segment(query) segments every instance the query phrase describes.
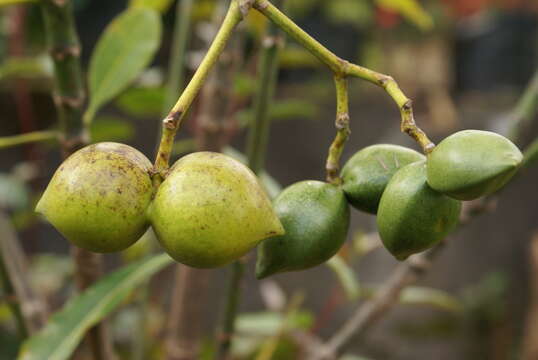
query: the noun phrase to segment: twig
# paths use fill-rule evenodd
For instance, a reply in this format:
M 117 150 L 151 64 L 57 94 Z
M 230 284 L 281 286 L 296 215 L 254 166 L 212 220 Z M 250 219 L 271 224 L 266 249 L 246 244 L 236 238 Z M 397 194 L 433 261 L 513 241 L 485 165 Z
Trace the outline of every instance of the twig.
M 12 136 L 2 137 L 0 139 L 0 149 L 37 142 L 54 140 L 58 139 L 59 135 L 58 131 L 37 131 Z
M 526 319 L 526 325 L 523 339 L 522 354 L 522 360 L 533 360 L 538 358 L 538 277 L 538 233 L 535 233 L 529 245 L 529 257 L 530 269 L 529 273 L 531 290 L 530 293 L 529 310 Z
M 16 295 L 16 299 L 12 306 L 20 324 L 21 334 L 30 335 L 34 333 L 42 327 L 46 321 L 48 311 L 46 303 L 36 295 L 31 287 L 27 277 L 28 273 L 28 266 L 22 250 L 20 247 L 16 232 L 11 223 L 4 213 L 0 212 L 0 234 L 2 234 L 2 238 L 0 242 L 0 262 L 3 268 L 2 272 L 4 277 L 3 282 L 6 284 L 9 291 Z
M 406 97 L 392 77 L 385 75 L 351 63 L 338 57 L 303 30 L 290 19 L 267 0 L 256 0 L 254 4 L 255 8 L 272 21 L 302 45 L 334 72 L 335 76 L 340 77 L 350 76 L 357 77 L 370 82 L 381 87 L 389 94 L 399 107 L 401 115 L 401 130 L 406 133 L 419 143 L 424 153 L 428 153 L 433 150 L 434 145 L 423 131 L 416 125 L 413 114 L 412 101 Z
M 223 51 L 227 42 L 235 28 L 243 18 L 237 0 L 232 0 L 225 18 L 215 38 L 202 62 L 182 94 L 168 115 L 163 121 L 162 130 L 162 135 L 154 166 L 154 182 L 158 185 L 165 175 L 169 167 L 169 163 L 175 136 L 187 111 L 200 90 L 210 71 L 215 64 L 219 56 Z
M 60 137 L 64 158 L 89 142 L 89 132 L 85 129 L 82 119 L 83 108 L 85 101 L 85 93 L 83 84 L 80 60 L 81 51 L 73 14 L 73 6 L 70 0 L 57 1 L 53 0 L 41 0 L 41 5 L 48 38 L 49 51 L 54 64 L 55 88 L 53 97 L 57 109 L 61 133 Z M 102 273 L 102 256 L 77 247 L 72 247 L 72 254 L 75 265 L 76 282 L 79 290 L 84 290 L 96 281 Z M 90 330 L 86 338 L 90 345 L 95 359 L 100 360 L 114 359 L 112 344 L 105 324 L 101 323 Z
M 337 131 L 336 137 L 330 147 L 326 165 L 327 181 L 330 183 L 340 184 L 341 180 L 339 177 L 340 163 L 340 159 L 344 149 L 344 146 L 348 139 L 351 132 L 350 127 L 350 123 L 348 99 L 348 90 L 347 79 L 345 76 L 335 75 L 337 107 L 336 118 L 335 124 Z
M 519 140 L 527 129 L 534 116 L 536 116 L 538 112 L 538 69 L 537 69 L 525 91 L 518 102 L 511 115 L 512 117 L 511 121 L 513 125 L 509 135 L 510 138 Z

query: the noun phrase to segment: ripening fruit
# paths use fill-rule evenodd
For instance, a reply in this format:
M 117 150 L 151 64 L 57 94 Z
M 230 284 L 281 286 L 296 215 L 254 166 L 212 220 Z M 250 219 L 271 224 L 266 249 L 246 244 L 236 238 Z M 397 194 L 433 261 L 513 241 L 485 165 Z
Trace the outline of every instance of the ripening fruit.
M 243 164 L 223 154 L 208 152 L 198 152 L 186 156 L 177 161 L 171 169 L 168 176 L 160 186 L 150 209 L 151 222 L 160 243 L 169 255 L 179 262 L 196 268 L 211 268 L 227 264 L 239 258 L 267 237 L 283 234 L 284 230 L 273 209 L 270 201 L 255 175 Z
M 275 200 L 275 209 L 286 231 L 284 235 L 273 237 L 262 242 L 258 249 L 258 257 L 256 267 L 256 277 L 261 278 L 280 272 L 301 270 L 316 266 L 324 262 L 336 254 L 346 239 L 349 223 L 349 208 L 344 194 L 340 187 L 319 181 L 303 181 L 292 185 L 284 190 Z
M 456 133 L 446 138 L 428 155 L 427 166 L 427 182 L 434 189 L 456 199 L 463 200 L 472 200 L 482 196 L 492 194 L 506 184 L 517 171 L 523 157 L 520 151 L 511 141 L 500 135 L 492 132 L 475 130 L 464 130 Z
M 80 247 L 91 251 L 105 253 L 123 250 L 138 240 L 149 227 L 146 212 L 151 200 L 153 188 L 149 172 L 152 166 L 148 159 L 141 153 L 132 147 L 122 144 L 107 142 L 88 146 L 76 152 L 63 162 L 54 175 L 36 207 L 36 212 L 41 214 L 61 233 L 70 241 Z
M 426 182 L 426 165 L 425 160 L 405 166 L 396 173 L 387 186 L 381 199 L 377 219 L 377 223 L 380 236 L 385 247 L 400 261 L 415 253 L 423 251 L 431 247 L 444 238 L 453 228 L 457 224 L 461 207 L 461 202 L 448 197 L 430 188 Z
M 376 214 L 378 209 L 380 199 L 386 186 L 396 171 L 402 167 L 408 164 L 426 159 L 423 155 L 411 149 L 400 146 L 387 144 L 379 144 L 367 147 L 359 151 L 348 160 L 342 170 L 343 188 L 347 198 L 351 205 L 358 209 L 369 213 Z

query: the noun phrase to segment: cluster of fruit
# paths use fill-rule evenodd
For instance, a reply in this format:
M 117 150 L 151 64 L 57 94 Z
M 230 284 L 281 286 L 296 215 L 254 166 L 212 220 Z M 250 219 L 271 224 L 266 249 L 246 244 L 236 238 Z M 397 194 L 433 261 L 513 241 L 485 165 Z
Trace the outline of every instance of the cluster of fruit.
M 320 264 L 334 255 L 346 239 L 349 217 L 348 202 L 358 210 L 377 215 L 378 230 L 384 246 L 398 259 L 403 260 L 413 254 L 428 249 L 444 238 L 458 222 L 462 200 L 472 200 L 497 191 L 514 175 L 522 159 L 522 155 L 518 148 L 506 138 L 491 132 L 472 130 L 465 130 L 454 134 L 442 141 L 427 157 L 411 149 L 393 145 L 374 145 L 360 150 L 346 163 L 342 171 L 342 186 L 310 181 L 301 182 L 288 187 L 275 201 L 275 209 L 284 226 L 286 234 L 265 240 L 259 247 L 257 270 L 257 276 L 262 278 L 278 272 L 304 269 Z
M 302 181 L 287 188 L 271 203 L 255 175 L 244 165 L 222 154 L 207 152 L 193 153 L 178 160 L 170 169 L 164 181 L 155 189 L 152 182 L 152 165 L 146 157 L 134 148 L 118 143 L 101 143 L 88 146 L 73 154 L 57 169 L 35 210 L 42 214 L 69 240 L 78 246 L 96 252 L 111 252 L 123 250 L 132 245 L 151 225 L 164 250 L 179 262 L 195 267 L 208 268 L 221 266 L 237 259 L 264 240 L 259 247 L 256 274 L 260 278 L 280 272 L 306 269 L 323 263 L 335 254 L 346 240 L 350 214 L 348 203 L 360 210 L 376 214 L 380 236 L 387 249 L 400 260 L 431 247 L 448 234 L 458 221 L 462 200 L 471 200 L 497 191 L 514 175 L 522 159 L 520 150 L 506 138 L 491 132 L 470 130 L 457 133 L 444 140 L 426 157 L 410 149 L 392 145 L 376 145 L 365 148 L 354 155 L 342 169 L 342 186 L 318 181 Z

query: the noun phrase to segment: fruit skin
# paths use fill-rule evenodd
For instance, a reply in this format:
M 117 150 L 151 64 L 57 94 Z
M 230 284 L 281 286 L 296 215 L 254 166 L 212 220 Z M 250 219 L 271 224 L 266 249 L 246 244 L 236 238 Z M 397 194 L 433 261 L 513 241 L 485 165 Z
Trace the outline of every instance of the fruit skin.
M 285 235 L 273 237 L 262 242 L 258 249 L 258 255 L 256 267 L 256 276 L 260 279 L 279 272 L 302 270 L 319 265 L 335 255 L 346 239 L 349 225 L 349 207 L 342 189 L 335 185 L 317 181 L 303 181 L 294 184 L 285 189 L 275 200 L 275 209 L 286 231 Z
M 123 250 L 137 241 L 149 227 L 146 212 L 151 200 L 153 189 L 149 172 L 152 166 L 149 160 L 137 150 L 124 144 L 106 142 L 91 145 L 77 151 L 62 163 L 54 175 L 36 207 L 36 212 L 41 214 L 61 233 L 70 241 L 80 247 L 94 252 L 105 253 Z
M 386 186 L 396 171 L 406 165 L 417 161 L 426 160 L 425 156 L 411 149 L 400 146 L 387 144 L 379 144 L 364 148 L 351 157 L 342 169 L 343 189 L 350 204 L 357 209 L 373 214 L 377 214 L 380 199 Z
M 426 167 L 425 160 L 405 166 L 396 173 L 389 183 L 381 199 L 377 219 L 378 230 L 383 243 L 388 250 L 399 260 L 403 260 L 411 255 L 428 249 L 444 238 L 457 224 L 461 208 L 461 202 L 446 196 L 430 188 L 426 182 Z
M 492 194 L 506 184 L 517 171 L 523 157 L 519 149 L 511 141 L 500 135 L 492 132 L 475 130 L 465 130 L 456 133 L 446 138 L 428 155 L 427 168 L 428 183 L 433 189 L 460 200 L 472 200 L 482 196 Z
M 243 164 L 223 154 L 208 152 L 198 152 L 186 156 L 177 161 L 158 190 L 150 210 L 151 223 L 160 243 L 169 255 L 179 262 L 196 268 L 209 268 L 221 266 L 238 259 L 264 239 L 284 232 L 281 224 L 273 210 L 272 205 L 256 176 Z

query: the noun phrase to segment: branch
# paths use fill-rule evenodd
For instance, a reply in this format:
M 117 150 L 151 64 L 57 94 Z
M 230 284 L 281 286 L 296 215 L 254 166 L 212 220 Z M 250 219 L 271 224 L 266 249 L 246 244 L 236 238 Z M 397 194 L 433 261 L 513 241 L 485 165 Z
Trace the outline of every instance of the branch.
M 75 151 L 89 142 L 89 132 L 85 128 L 82 120 L 83 108 L 85 101 L 85 92 L 83 84 L 80 60 L 81 51 L 73 14 L 73 6 L 70 0 L 42 0 L 41 3 L 49 49 L 54 65 L 55 89 L 53 95 L 58 114 L 61 136 L 62 154 L 66 158 Z M 75 265 L 76 282 L 79 290 L 84 290 L 92 284 L 102 275 L 102 256 L 74 246 L 72 246 L 72 254 Z M 106 325 L 103 323 L 96 326 L 89 331 L 86 338 L 91 347 L 94 359 L 103 360 L 113 359 L 114 355 L 110 336 L 108 335 Z
M 12 136 L 2 137 L 0 139 L 0 149 L 3 149 L 15 146 L 23 145 L 25 144 L 39 142 L 53 140 L 57 140 L 60 134 L 56 131 L 37 131 Z
M 290 19 L 267 0 L 256 0 L 253 7 L 276 24 L 332 70 L 336 77 L 341 77 L 350 76 L 357 77 L 370 82 L 381 87 L 389 94 L 399 107 L 401 115 L 401 130 L 406 133 L 419 143 L 424 153 L 429 153 L 434 148 L 434 144 L 430 141 L 426 134 L 416 125 L 413 114 L 412 105 L 412 101 L 406 97 L 392 77 L 379 73 L 341 59 L 304 31 Z

